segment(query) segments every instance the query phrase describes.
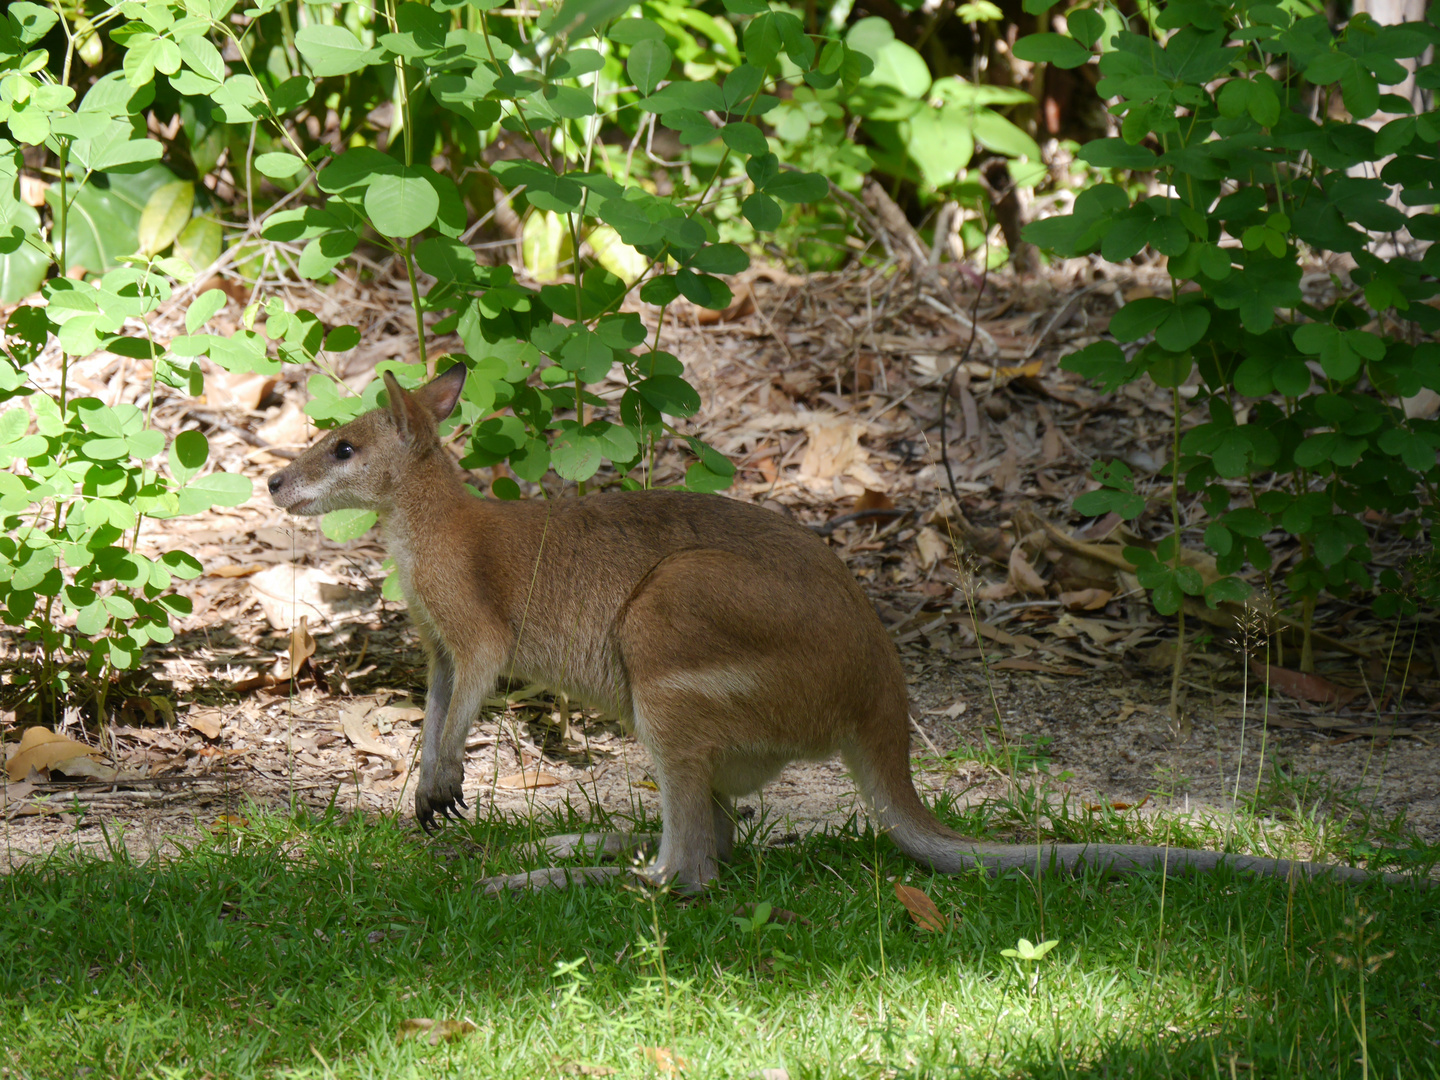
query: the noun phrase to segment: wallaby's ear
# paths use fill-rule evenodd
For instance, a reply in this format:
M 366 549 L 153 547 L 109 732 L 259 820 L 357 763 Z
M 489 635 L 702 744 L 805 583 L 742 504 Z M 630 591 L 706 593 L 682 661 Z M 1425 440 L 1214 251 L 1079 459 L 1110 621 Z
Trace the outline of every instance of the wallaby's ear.
M 464 386 L 468 370 L 463 363 L 458 363 L 413 393 L 413 398 L 423 404 L 438 423 L 446 419 L 454 410 Z
M 426 431 L 434 434 L 435 422 L 417 399 L 417 395 L 404 391 L 391 371 L 385 371 L 382 376 L 388 396 L 390 415 L 402 440 L 411 440 Z

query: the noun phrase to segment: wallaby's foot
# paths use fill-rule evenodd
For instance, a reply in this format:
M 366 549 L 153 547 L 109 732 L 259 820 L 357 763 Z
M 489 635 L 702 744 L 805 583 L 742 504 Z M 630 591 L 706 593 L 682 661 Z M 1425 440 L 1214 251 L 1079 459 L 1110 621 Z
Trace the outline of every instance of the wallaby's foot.
M 626 868 L 614 866 L 598 867 L 562 867 L 542 869 L 518 874 L 493 876 L 482 880 L 480 886 L 486 895 L 495 895 L 510 891 L 537 891 L 550 888 L 564 890 L 572 885 L 579 886 L 628 872 Z
M 592 832 L 580 834 L 565 834 L 546 837 L 531 845 L 524 845 L 519 850 L 520 859 L 527 861 L 544 856 L 554 858 L 569 858 L 577 855 L 603 859 L 610 859 L 633 852 L 658 839 L 654 834 L 642 833 L 637 834 L 600 832 Z
M 457 765 L 452 768 L 443 766 L 427 777 L 423 767 L 415 798 L 416 816 L 423 829 L 429 834 L 435 831 L 437 814 L 443 818 L 461 821 L 466 820 L 456 807 L 468 809 L 462 793 L 463 767 Z
M 668 887 L 669 892 L 678 896 L 691 897 L 701 896 L 706 892 L 709 881 L 713 880 L 714 874 L 709 879 L 696 876 L 688 877 L 669 872 L 654 861 L 635 871 L 636 875 L 651 887 L 658 889 Z

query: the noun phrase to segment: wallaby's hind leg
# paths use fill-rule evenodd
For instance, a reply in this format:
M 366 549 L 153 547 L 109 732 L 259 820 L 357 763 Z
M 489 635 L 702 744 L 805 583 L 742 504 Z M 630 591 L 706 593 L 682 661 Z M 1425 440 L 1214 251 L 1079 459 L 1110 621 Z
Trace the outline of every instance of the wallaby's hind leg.
M 543 854 L 555 859 L 588 855 L 594 857 L 620 859 L 622 865 L 548 868 L 524 873 L 486 878 L 480 883 L 486 893 L 580 886 L 618 874 L 629 867 L 628 859 L 637 851 L 659 839 L 654 833 L 595 833 L 552 835 L 522 849 L 521 858 L 532 858 Z M 728 862 L 733 854 L 736 825 L 733 799 L 712 791 L 710 807 L 715 843 L 715 858 L 721 862 Z
M 718 861 L 728 863 L 732 858 L 735 844 L 736 822 L 734 800 L 717 792 L 711 792 L 711 805 L 716 855 Z
M 521 849 L 521 858 L 532 858 L 543 854 L 553 858 L 570 858 L 578 856 L 589 856 L 602 859 L 623 859 L 658 839 L 658 834 L 648 833 L 589 832 L 581 834 L 561 834 L 544 837 L 533 845 L 527 845 Z
M 560 867 L 543 869 L 511 875 L 503 875 L 483 879 L 480 884 L 484 893 L 492 895 L 508 891 L 536 891 L 547 888 L 566 889 L 572 885 L 581 886 L 627 872 L 626 868 L 614 866 L 598 867 Z
M 716 877 L 718 848 L 713 799 L 704 763 L 691 760 L 660 765 L 660 787 L 662 826 L 660 846 L 655 858 L 639 872 L 655 885 L 673 883 L 680 892 L 697 891 Z

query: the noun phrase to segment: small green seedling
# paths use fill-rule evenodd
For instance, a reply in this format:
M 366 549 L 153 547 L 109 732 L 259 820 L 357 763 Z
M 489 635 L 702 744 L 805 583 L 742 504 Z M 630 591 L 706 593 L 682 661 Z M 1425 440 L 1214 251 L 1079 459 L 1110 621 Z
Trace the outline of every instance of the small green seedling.
M 757 974 L 766 964 L 772 970 L 778 972 L 784 970 L 787 965 L 796 961 L 795 957 L 778 948 L 771 948 L 768 958 L 763 956 L 763 938 L 768 932 L 782 929 L 781 924 L 772 920 L 773 906 L 769 901 L 762 901 L 749 908 L 749 914 L 745 914 L 746 908 L 738 909 L 737 914 L 731 916 L 731 920 L 748 939 L 753 952 L 752 964 Z
M 1002 949 L 1002 955 L 1016 961 L 1016 973 L 1024 973 L 1022 963 L 1034 965 L 1059 943 L 1057 939 L 1044 941 L 1037 945 L 1022 937 L 1018 940 L 1016 949 Z M 1032 966 L 1029 970 L 1028 988 L 1032 995 L 1037 991 L 1039 975 L 1038 966 Z

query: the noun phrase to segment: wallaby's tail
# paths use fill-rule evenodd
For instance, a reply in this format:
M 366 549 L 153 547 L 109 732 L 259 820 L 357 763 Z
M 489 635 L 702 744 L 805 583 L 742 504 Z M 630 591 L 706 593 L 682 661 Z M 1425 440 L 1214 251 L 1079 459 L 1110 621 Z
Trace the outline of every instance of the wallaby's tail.
M 1329 877 L 1357 881 L 1381 880 L 1391 884 L 1429 884 L 1425 879 L 1400 874 L 1372 872 L 1352 867 L 1188 849 L 1121 844 L 986 844 L 963 837 L 938 821 L 917 796 L 910 773 L 907 745 L 903 743 L 884 752 L 847 755 L 851 769 L 884 830 L 905 854 L 941 873 L 953 873 L 979 866 L 994 874 L 1016 870 L 1031 874 L 1076 873 L 1091 867 L 1118 872 L 1157 870 L 1170 874 L 1213 871 L 1222 865 L 1267 876 Z

